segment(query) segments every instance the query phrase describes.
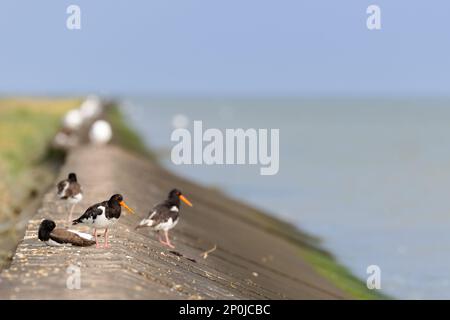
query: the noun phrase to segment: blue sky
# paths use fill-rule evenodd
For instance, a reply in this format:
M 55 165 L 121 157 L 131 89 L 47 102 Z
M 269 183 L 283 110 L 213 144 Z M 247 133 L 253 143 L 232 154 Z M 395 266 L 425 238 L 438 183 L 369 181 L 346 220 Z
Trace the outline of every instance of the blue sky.
M 2 0 L 0 10 L 0 94 L 73 94 L 94 92 L 121 95 L 139 94 L 216 95 L 401 95 L 448 96 L 450 84 L 450 4 L 448 0 L 423 1 L 307 0 L 231 0 L 217 1 L 205 0 L 111 1 L 103 0 L 41 1 Z M 369 31 L 366 27 L 366 7 L 371 4 L 378 4 L 382 11 L 382 31 Z M 66 7 L 71 4 L 80 5 L 82 13 L 82 29 L 77 31 L 66 30 Z

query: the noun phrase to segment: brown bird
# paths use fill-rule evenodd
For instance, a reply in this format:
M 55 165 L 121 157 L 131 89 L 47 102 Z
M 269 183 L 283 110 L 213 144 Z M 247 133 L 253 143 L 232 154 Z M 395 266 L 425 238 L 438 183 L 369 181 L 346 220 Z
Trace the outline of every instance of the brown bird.
M 75 173 L 71 173 L 68 175 L 68 179 L 62 181 L 58 183 L 57 188 L 57 196 L 62 200 L 66 201 L 66 205 L 72 205 L 70 211 L 68 219 L 69 224 L 72 220 L 72 216 L 75 205 L 79 203 L 83 198 L 83 194 L 81 186 L 77 181 L 77 177 Z
M 38 238 L 45 243 L 50 246 L 61 246 L 65 244 L 69 244 L 74 246 L 85 247 L 97 244 L 91 235 L 75 231 L 63 229 L 57 229 L 54 221 L 45 219 L 41 222 L 38 233 Z

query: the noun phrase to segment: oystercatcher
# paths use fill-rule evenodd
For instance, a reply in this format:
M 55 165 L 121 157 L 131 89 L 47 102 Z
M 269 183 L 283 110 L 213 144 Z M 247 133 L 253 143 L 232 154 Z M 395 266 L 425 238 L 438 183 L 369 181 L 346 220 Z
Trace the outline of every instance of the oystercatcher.
M 115 194 L 108 200 L 94 205 L 88 208 L 84 214 L 77 219 L 73 221 L 73 225 L 84 224 L 90 227 L 94 228 L 94 235 L 97 248 L 99 247 L 97 236 L 97 229 L 105 229 L 105 239 L 104 248 L 108 247 L 108 229 L 117 222 L 121 215 L 121 207 L 125 208 L 131 213 L 135 213 L 132 209 L 127 206 L 123 199 L 123 196 L 119 194 Z
M 193 206 L 191 202 L 177 189 L 170 190 L 167 200 L 154 206 L 147 218 L 142 220 L 135 230 L 142 228 L 149 227 L 154 230 L 158 233 L 159 241 L 163 244 L 168 246 L 171 248 L 175 248 L 170 242 L 168 234 L 169 230 L 175 227 L 179 220 L 180 200 L 181 200 L 191 207 Z M 165 236 L 165 240 L 164 242 L 159 233 L 162 230 Z
M 38 238 L 45 243 L 50 246 L 61 246 L 65 244 L 70 244 L 74 246 L 84 247 L 93 245 L 96 243 L 91 235 L 71 230 L 61 229 L 57 229 L 54 221 L 50 220 L 43 220 L 40 225 L 38 233 Z
M 77 177 L 75 173 L 71 173 L 68 175 L 68 179 L 62 181 L 58 183 L 57 188 L 57 195 L 61 200 L 65 200 L 67 204 L 72 204 L 70 211 L 68 219 L 69 224 L 72 220 L 72 216 L 75 205 L 80 202 L 83 198 L 83 194 L 81 186 L 77 181 Z

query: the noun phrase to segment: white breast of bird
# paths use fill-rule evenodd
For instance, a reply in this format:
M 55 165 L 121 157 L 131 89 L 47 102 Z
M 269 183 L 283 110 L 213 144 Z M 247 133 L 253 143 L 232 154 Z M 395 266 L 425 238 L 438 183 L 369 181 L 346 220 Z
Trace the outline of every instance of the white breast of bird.
M 94 237 L 90 234 L 85 233 L 77 231 L 78 230 L 67 230 L 69 231 L 76 234 L 82 238 L 86 239 L 87 240 L 94 240 Z
M 61 244 L 51 239 L 47 240 L 49 241 L 45 241 L 46 245 L 53 247 L 59 247 L 64 245 L 62 244 Z
M 91 217 L 85 221 L 84 222 L 84 223 L 93 227 L 93 228 L 100 229 L 108 228 L 117 222 L 118 219 L 113 218 L 111 219 L 107 219 L 105 213 L 106 208 L 103 206 L 99 206 L 98 209 L 102 210 L 102 213 L 97 215 L 95 219 L 92 218 L 94 217 Z
M 68 197 L 68 202 L 72 204 L 76 204 L 80 202 L 83 198 L 82 192 L 78 194 L 73 196 L 69 198 Z
M 178 219 L 174 221 L 172 220 L 174 219 L 170 218 L 166 221 L 164 222 L 162 222 L 154 227 L 155 230 L 161 230 L 166 231 L 171 229 L 177 225 L 179 219 Z

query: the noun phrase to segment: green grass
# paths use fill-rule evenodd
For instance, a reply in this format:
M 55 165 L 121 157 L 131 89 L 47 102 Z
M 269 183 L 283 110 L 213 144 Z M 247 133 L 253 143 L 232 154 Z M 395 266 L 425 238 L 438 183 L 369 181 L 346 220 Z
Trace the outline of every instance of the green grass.
M 311 249 L 301 249 L 300 254 L 314 267 L 317 272 L 326 278 L 352 298 L 363 300 L 371 300 L 390 299 L 389 297 L 376 290 L 369 290 L 364 282 L 354 276 L 344 267 L 339 264 L 333 257 L 322 252 Z
M 107 119 L 111 125 L 114 133 L 113 142 L 118 145 L 129 151 L 142 155 L 154 161 L 157 159 L 152 152 L 148 150 L 148 149 L 140 136 L 127 124 L 126 120 L 119 107 L 113 104 L 108 110 L 107 115 Z
M 39 99 L 35 100 L 21 99 L 5 99 L 0 101 L 0 167 L 4 174 L 14 177 L 41 160 L 47 152 L 49 143 L 60 125 L 60 120 L 64 113 L 71 108 L 78 106 L 79 102 L 74 100 L 45 100 Z
M 0 201 L 2 205 L 0 212 L 0 220 L 12 218 L 27 199 L 28 195 L 34 194 L 46 178 L 48 170 L 44 164 L 48 164 L 49 145 L 59 127 L 62 116 L 70 109 L 79 106 L 79 100 L 62 100 L 28 99 L 21 98 L 19 99 L 0 99 Z

